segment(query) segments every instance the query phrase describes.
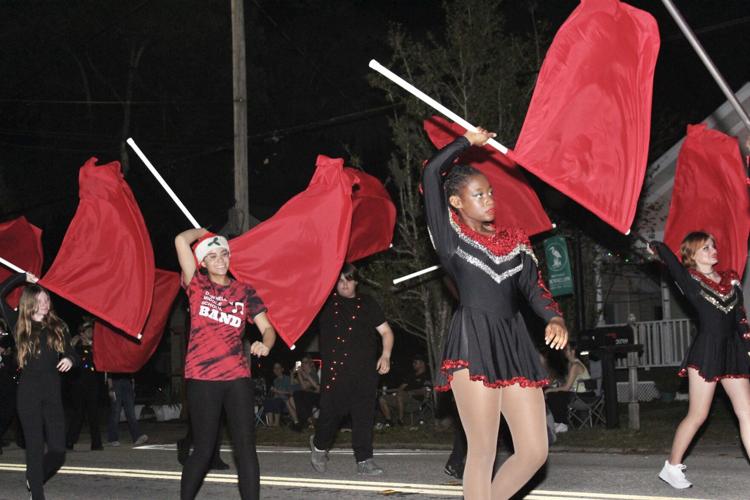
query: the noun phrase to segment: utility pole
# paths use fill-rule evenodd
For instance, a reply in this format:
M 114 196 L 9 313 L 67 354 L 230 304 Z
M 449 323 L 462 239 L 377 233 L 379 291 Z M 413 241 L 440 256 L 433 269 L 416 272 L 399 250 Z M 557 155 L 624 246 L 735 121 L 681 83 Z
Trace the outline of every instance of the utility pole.
M 249 226 L 248 152 L 247 147 L 247 92 L 244 14 L 244 0 L 230 0 L 231 4 L 233 79 L 234 152 L 234 186 L 235 204 L 229 213 L 228 226 L 232 234 L 241 234 L 248 230 Z

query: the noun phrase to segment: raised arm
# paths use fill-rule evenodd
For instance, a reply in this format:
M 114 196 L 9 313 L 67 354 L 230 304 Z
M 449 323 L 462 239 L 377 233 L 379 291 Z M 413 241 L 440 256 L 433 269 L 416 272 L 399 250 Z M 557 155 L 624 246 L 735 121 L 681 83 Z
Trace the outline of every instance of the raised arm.
M 649 245 L 650 249 L 657 254 L 660 259 L 665 265 L 671 277 L 681 289 L 684 294 L 688 292 L 692 286 L 696 285 L 695 280 L 691 277 L 689 272 L 676 257 L 665 243 L 658 241 L 652 241 Z
M 187 286 L 192 279 L 197 268 L 194 256 L 190 246 L 194 241 L 205 235 L 208 231 L 203 228 L 198 229 L 189 229 L 179 234 L 175 237 L 175 246 L 178 259 L 181 269 L 182 283 Z
M 10 333 L 14 331 L 18 313 L 6 302 L 6 296 L 15 288 L 22 283 L 26 282 L 31 283 L 35 283 L 39 280 L 36 276 L 30 273 L 17 273 L 10 276 L 0 284 L 0 313 L 5 321 Z
M 443 188 L 442 181 L 442 174 L 450 166 L 459 154 L 470 146 L 469 140 L 464 137 L 460 137 L 451 143 L 439 150 L 425 166 L 422 177 L 422 185 L 424 193 L 426 216 L 429 229 L 433 244 L 438 252 L 452 252 L 455 246 L 452 242 L 450 233 L 449 208 Z

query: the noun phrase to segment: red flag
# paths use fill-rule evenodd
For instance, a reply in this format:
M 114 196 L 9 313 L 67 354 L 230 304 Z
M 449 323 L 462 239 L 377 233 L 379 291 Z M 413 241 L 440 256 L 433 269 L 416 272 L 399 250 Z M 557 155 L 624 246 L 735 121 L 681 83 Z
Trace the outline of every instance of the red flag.
M 134 373 L 141 369 L 153 354 L 161 340 L 163 333 L 172 305 L 180 287 L 180 278 L 178 273 L 163 270 L 155 268 L 155 276 L 151 309 L 143 329 L 142 337 L 138 343 L 131 337 L 101 321 L 95 321 L 93 351 L 95 368 L 100 371 L 127 373 Z
M 719 255 L 719 261 L 716 267 L 720 270 L 734 270 L 742 276 L 745 268 L 750 230 L 750 199 L 746 182 L 746 176 L 737 139 L 716 130 L 708 129 L 706 124 L 688 125 L 687 134 L 678 157 L 671 202 L 664 234 L 664 241 L 677 256 L 681 241 L 691 231 L 707 231 L 714 236 Z
M 230 270 L 236 278 L 253 286 L 268 309 L 268 316 L 281 338 L 290 346 L 302 335 L 317 314 L 336 283 L 347 252 L 352 216 L 352 186 L 350 178 L 343 173 L 343 160 L 319 155 L 316 163 L 317 168 L 307 189 L 287 202 L 274 216 L 229 242 L 231 251 Z
M 22 216 L 16 219 L 0 224 L 0 256 L 24 270 L 39 276 L 43 263 L 43 252 L 41 240 L 41 230 L 27 221 L 25 217 Z M 21 286 L 6 295 L 6 301 L 13 309 L 17 308 L 21 292 Z M 0 283 L 15 272 L 0 265 Z
M 389 248 L 392 240 L 396 219 L 396 208 L 383 184 L 376 178 L 359 170 L 347 167 L 343 170 L 354 186 L 352 194 L 353 208 L 349 246 L 346 258 L 346 262 L 353 262 Z
M 529 185 L 523 173 L 511 159 L 490 146 L 471 147 L 458 158 L 458 163 L 469 164 L 478 169 L 487 177 L 493 189 L 495 196 L 496 213 L 501 214 L 502 220 L 498 222 L 503 226 L 522 228 L 529 236 L 550 230 L 552 225 L 535 192 Z M 435 146 L 440 149 L 467 131 L 460 125 L 450 122 L 438 116 L 434 116 L 424 121 L 424 128 Z
M 616 0 L 582 0 L 557 33 L 543 63 L 522 129 L 511 157 L 535 175 L 582 205 L 620 232 L 627 233 L 632 223 L 645 173 L 649 142 L 653 74 L 659 46 L 658 26 L 650 14 Z
M 97 166 L 95 158 L 90 158 L 79 171 L 79 205 L 52 266 L 39 283 L 43 286 L 130 335 L 137 336 L 141 332 L 150 308 L 153 291 L 154 259 L 150 240 L 144 221 L 134 197 L 121 172 L 119 161 Z

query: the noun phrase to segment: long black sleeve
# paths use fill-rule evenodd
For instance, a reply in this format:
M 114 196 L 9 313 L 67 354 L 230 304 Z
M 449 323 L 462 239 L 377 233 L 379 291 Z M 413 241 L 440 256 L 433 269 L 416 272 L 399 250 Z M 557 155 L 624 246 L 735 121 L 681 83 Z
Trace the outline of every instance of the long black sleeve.
M 522 253 L 522 262 L 523 268 L 518 277 L 518 282 L 519 288 L 533 310 L 536 314 L 546 322 L 549 322 L 554 316 L 563 316 L 558 305 L 545 285 L 542 277 L 537 265 L 535 258 L 526 253 Z
M 686 296 L 696 284 L 695 280 L 691 277 L 689 272 L 679 261 L 666 244 L 657 241 L 653 241 L 649 244 L 654 248 L 661 260 L 665 265 L 670 275 Z
M 470 146 L 468 139 L 460 137 L 437 152 L 424 168 L 423 175 L 423 188 L 425 200 L 425 206 L 428 226 L 434 247 L 440 256 L 450 256 L 456 247 L 455 237 L 450 229 L 449 208 L 442 185 L 441 174 L 453 161 L 459 154 Z
M 7 325 L 10 332 L 14 332 L 18 314 L 6 301 L 6 296 L 15 288 L 26 280 L 26 273 L 17 273 L 12 275 L 0 284 L 0 312 Z

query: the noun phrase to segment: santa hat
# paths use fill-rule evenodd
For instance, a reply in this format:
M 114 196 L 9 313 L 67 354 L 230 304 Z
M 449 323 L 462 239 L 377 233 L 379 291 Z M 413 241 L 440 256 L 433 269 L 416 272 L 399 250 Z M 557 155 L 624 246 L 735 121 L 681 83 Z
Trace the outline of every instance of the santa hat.
M 194 246 L 193 250 L 196 260 L 200 264 L 209 252 L 215 249 L 219 249 L 223 248 L 230 251 L 227 239 L 223 236 L 212 233 L 208 233 L 201 238 L 200 238 Z

